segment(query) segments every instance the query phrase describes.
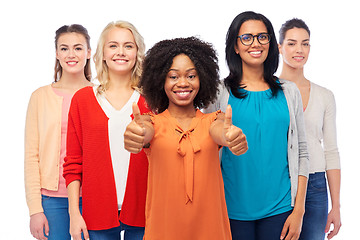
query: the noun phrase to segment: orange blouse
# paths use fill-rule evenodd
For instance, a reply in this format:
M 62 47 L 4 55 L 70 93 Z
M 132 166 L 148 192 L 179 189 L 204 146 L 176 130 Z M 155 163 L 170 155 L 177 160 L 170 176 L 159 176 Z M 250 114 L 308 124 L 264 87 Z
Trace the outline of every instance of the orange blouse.
M 150 144 L 150 148 L 146 150 L 149 159 L 148 188 L 146 206 L 146 223 L 144 239 L 149 240 L 204 239 L 231 240 L 230 228 L 226 206 L 218 151 L 219 147 L 213 140 L 209 134 L 210 125 L 216 118 L 218 112 L 204 114 L 198 110 L 188 130 L 184 131 L 179 125 L 176 119 L 174 119 L 167 110 L 158 115 L 153 115 L 152 118 L 155 134 Z

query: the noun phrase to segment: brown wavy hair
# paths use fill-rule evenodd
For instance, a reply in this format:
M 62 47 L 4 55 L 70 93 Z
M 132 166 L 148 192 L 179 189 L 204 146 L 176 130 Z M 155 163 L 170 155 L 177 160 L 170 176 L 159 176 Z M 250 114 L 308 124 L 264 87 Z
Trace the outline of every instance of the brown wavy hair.
M 70 25 L 65 25 L 61 27 L 56 31 L 55 38 L 55 49 L 57 48 L 58 40 L 62 34 L 69 33 L 77 33 L 82 35 L 85 39 L 87 44 L 87 48 L 91 50 L 90 43 L 90 37 L 86 28 L 79 24 L 74 24 Z M 62 74 L 62 67 L 58 59 L 56 59 L 54 71 L 55 71 L 54 78 L 54 82 L 56 82 L 61 78 Z M 84 74 L 87 80 L 91 81 L 92 76 L 90 63 L 90 59 L 87 59 L 86 64 L 84 70 Z

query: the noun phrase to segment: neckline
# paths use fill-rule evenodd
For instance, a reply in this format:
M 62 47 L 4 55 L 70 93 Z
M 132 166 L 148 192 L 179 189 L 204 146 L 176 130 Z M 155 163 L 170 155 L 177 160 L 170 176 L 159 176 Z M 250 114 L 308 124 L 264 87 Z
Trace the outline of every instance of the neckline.
M 198 123 L 200 118 L 203 114 L 199 109 L 196 109 L 196 112 L 195 117 L 193 117 L 190 124 L 188 129 L 184 130 L 179 123 L 179 122 L 176 118 L 172 116 L 168 110 L 167 108 L 165 111 L 161 113 L 163 115 L 170 120 L 170 122 L 174 125 L 175 129 L 181 130 L 182 132 L 191 131 L 196 127 Z
M 108 101 L 106 97 L 101 94 L 97 94 L 97 87 L 99 86 L 93 86 L 93 92 L 98 103 L 100 107 L 107 117 L 111 116 L 108 114 L 121 114 L 125 111 L 130 107 L 131 107 L 132 103 L 136 101 L 137 102 L 139 98 L 140 95 L 135 89 L 132 94 L 128 100 L 123 106 L 122 108 L 118 110 L 119 109 L 114 108 L 114 106 Z
M 63 97 L 73 97 L 71 96 L 75 95 L 70 93 L 64 92 L 52 86 L 51 87 L 52 91 L 58 96 Z
M 312 98 L 313 84 L 310 80 L 309 83 L 310 81 L 310 86 L 309 97 L 307 105 L 305 109 L 304 111 L 303 109 L 303 113 L 307 112 L 308 109 L 311 105 Z
M 253 91 L 245 89 L 240 89 L 249 93 L 263 93 L 271 91 L 271 88 L 267 88 L 269 89 L 258 91 Z

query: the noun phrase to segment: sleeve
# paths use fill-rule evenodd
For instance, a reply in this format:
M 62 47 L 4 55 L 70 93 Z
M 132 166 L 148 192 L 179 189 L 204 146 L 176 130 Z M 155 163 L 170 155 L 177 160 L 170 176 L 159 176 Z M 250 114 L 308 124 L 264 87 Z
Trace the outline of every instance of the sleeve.
M 327 95 L 326 102 L 326 107 L 323 122 L 324 123 L 323 128 L 323 142 L 326 164 L 326 170 L 335 169 L 340 169 L 340 159 L 337 144 L 336 118 L 336 106 L 335 99 L 333 93 L 329 91 Z
M 39 166 L 40 161 L 39 156 L 39 139 L 38 116 L 38 98 L 34 91 L 29 101 L 26 117 L 25 130 L 25 139 L 24 137 L 25 148 L 24 169 L 25 187 L 26 199 L 29 210 L 29 214 L 32 215 L 36 213 L 43 212 L 41 201 L 40 169 Z
M 219 114 L 224 112 L 220 111 L 222 110 L 218 110 L 212 113 L 211 114 L 211 118 L 210 116 L 211 120 L 211 123 L 217 120 Z
M 295 89 L 295 117 L 298 135 L 298 139 L 299 159 L 299 174 L 308 178 L 309 172 L 309 157 L 307 147 L 305 124 L 303 113 L 303 107 L 302 100 L 300 92 L 296 87 Z
M 209 114 L 210 116 L 210 123 L 209 132 L 210 130 L 211 124 L 217 120 L 219 114 L 224 112 L 220 111 L 222 110 L 218 110 L 214 112 Z M 221 150 L 223 146 L 222 145 L 218 145 L 218 149 L 220 152 L 220 148 Z M 219 157 L 220 157 L 221 160 L 221 153 Z
M 67 145 L 66 151 L 67 153 L 64 161 L 63 170 L 63 176 L 66 182 L 67 187 L 72 181 L 79 180 L 81 183 L 82 177 L 83 152 L 82 149 L 82 127 L 80 119 L 79 107 L 78 102 L 75 94 L 70 105 L 68 120 Z

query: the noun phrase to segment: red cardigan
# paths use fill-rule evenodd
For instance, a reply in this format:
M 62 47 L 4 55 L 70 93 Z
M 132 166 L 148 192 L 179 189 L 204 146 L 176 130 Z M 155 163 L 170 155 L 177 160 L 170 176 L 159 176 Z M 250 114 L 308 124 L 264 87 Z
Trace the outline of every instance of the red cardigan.
M 82 187 L 82 214 L 87 226 L 88 230 L 103 230 L 119 226 L 119 220 L 128 225 L 141 227 L 145 227 L 145 205 L 147 185 L 147 180 L 148 160 L 143 150 L 138 154 L 130 154 L 130 159 L 126 189 L 121 211 L 120 218 L 118 215 L 118 206 L 116 194 L 116 190 L 109 144 L 108 131 L 108 119 L 98 102 L 96 98 L 92 87 L 85 87 L 77 92 L 72 99 L 71 106 L 69 112 L 67 143 L 67 155 L 65 159 L 63 175 L 66 181 L 66 185 L 75 180 L 80 180 Z M 141 113 L 149 112 L 144 98 L 140 96 L 138 104 Z

